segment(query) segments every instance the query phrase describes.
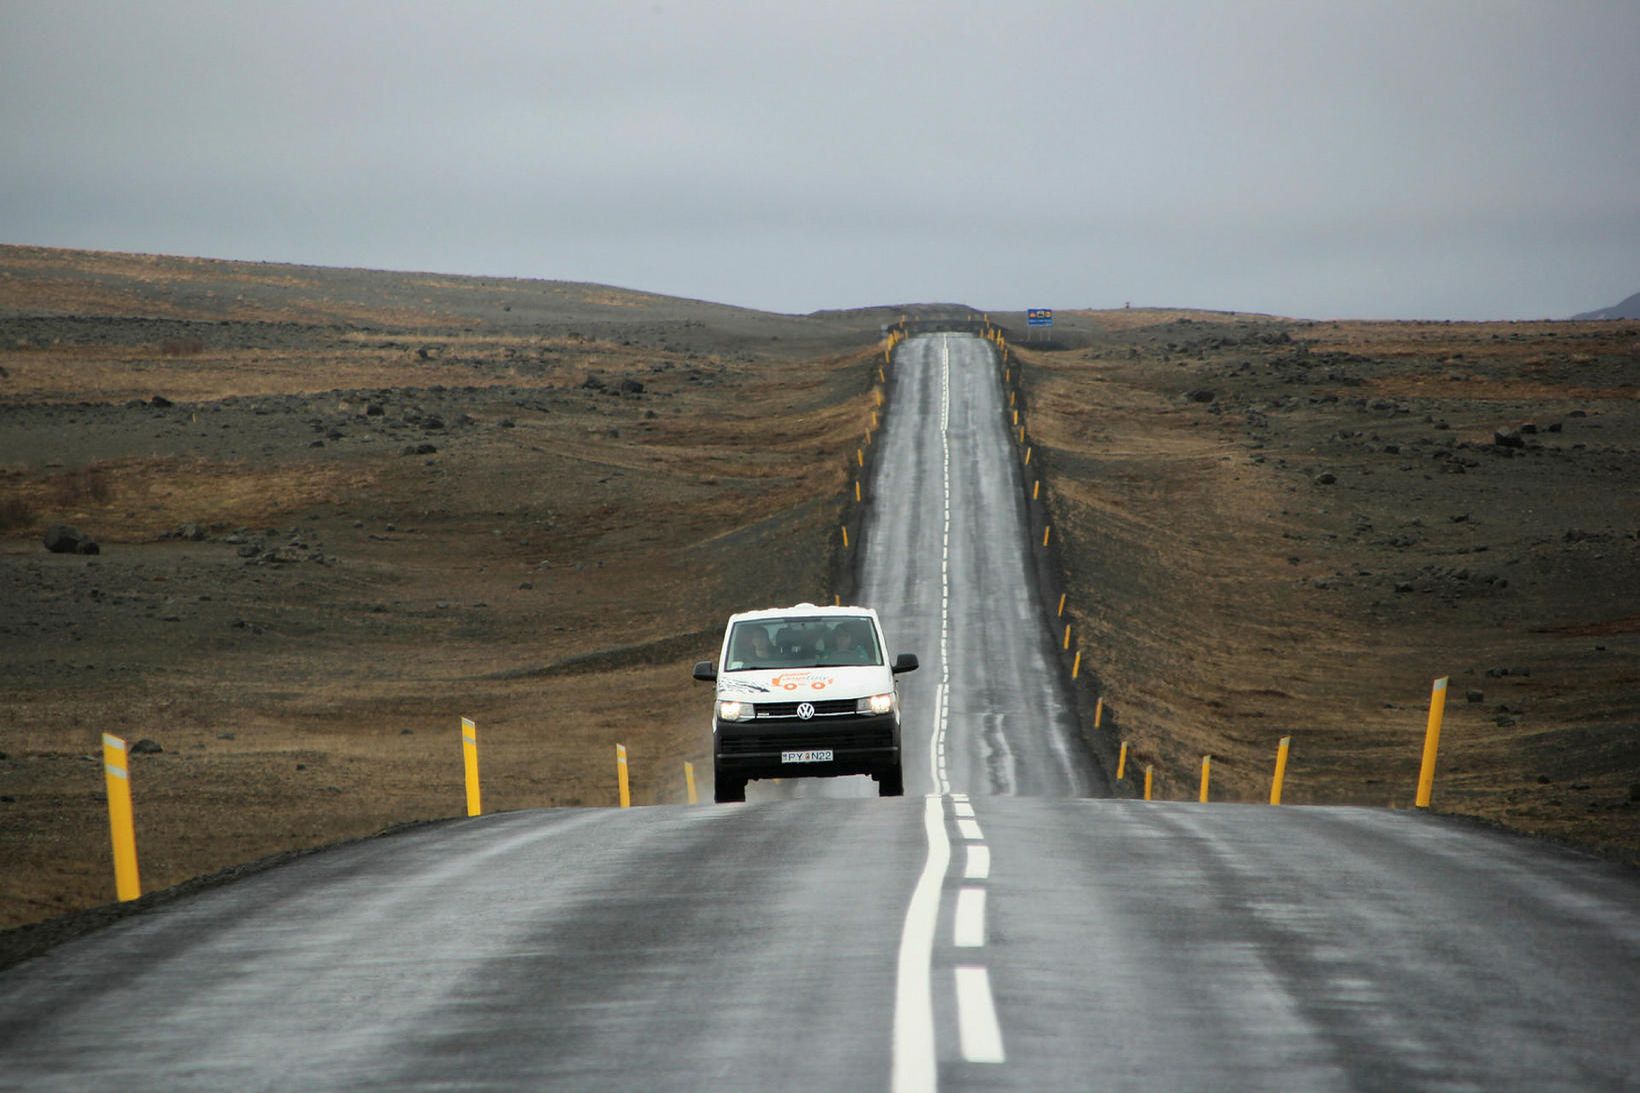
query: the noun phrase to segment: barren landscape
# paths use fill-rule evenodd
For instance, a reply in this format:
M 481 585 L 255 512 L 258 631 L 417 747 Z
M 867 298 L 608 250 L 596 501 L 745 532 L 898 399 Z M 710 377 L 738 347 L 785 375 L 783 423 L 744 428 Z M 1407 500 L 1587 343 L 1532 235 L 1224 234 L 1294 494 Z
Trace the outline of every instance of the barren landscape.
M 740 606 L 825 597 L 847 464 L 870 417 L 884 313 L 792 318 L 589 286 L 270 266 L 0 247 L 0 552 L 0 656 L 5 730 L 0 738 L 0 924 L 16 926 L 111 898 L 99 739 L 107 731 L 164 749 L 132 759 L 145 891 L 273 853 L 369 835 L 397 823 L 452 816 L 463 810 L 459 717 L 479 723 L 485 810 L 615 803 L 614 743 L 627 744 L 638 803 L 683 799 L 683 762 L 707 756 L 706 710 L 687 665 L 715 647 L 725 613 Z M 97 555 L 47 553 L 41 535 L 69 523 L 99 543 Z
M 614 803 L 613 743 L 629 746 L 638 804 L 683 799 L 683 761 L 709 766 L 704 697 L 687 675 L 731 610 L 831 596 L 848 463 L 872 415 L 882 329 L 902 308 L 785 317 L 596 286 L 0 247 L 0 927 L 36 922 L 112 899 L 98 737 L 106 731 L 160 746 L 132 761 L 144 886 L 150 891 L 257 858 L 461 813 L 460 716 L 478 721 L 486 810 Z M 1090 682 L 1105 696 L 1111 724 L 1158 773 L 1164 796 L 1188 797 L 1201 753 L 1214 754 L 1216 799 L 1260 800 L 1278 736 L 1295 737 L 1288 802 L 1409 805 L 1431 678 L 1453 677 L 1436 806 L 1635 861 L 1640 830 L 1640 323 L 1463 324 L 1316 322 L 1206 312 L 1060 312 L 1053 342 L 1031 347 L 1013 315 L 1025 410 Z M 41 537 L 63 523 L 95 539 L 98 554 L 50 554 Z
M 1073 620 L 1136 766 L 1155 765 L 1159 796 L 1194 799 L 1201 755 L 1212 754 L 1213 799 L 1257 801 L 1267 797 L 1278 738 L 1293 737 L 1284 801 L 1411 806 L 1433 679 L 1451 676 L 1433 807 L 1582 845 L 1634 863 L 1640 855 L 1640 321 L 1515 323 L 1307 322 L 1254 315 L 1137 310 L 1060 314 L 1052 348 L 1019 347 L 1030 440 L 1041 463 Z

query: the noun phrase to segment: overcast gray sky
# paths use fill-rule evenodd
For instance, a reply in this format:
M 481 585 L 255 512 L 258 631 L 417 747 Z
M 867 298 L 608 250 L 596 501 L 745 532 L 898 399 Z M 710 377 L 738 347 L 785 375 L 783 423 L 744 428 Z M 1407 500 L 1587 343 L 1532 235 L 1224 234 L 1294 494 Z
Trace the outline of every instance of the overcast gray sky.
M 1313 316 L 1496 318 L 1558 316 L 1613 303 L 1640 288 L 1640 2 L 1019 3 L 620 3 L 86 3 L 73 0 L 0 0 L 0 241 L 262 260 L 594 281 L 784 311 L 940 299 L 990 308 L 1179 305 Z

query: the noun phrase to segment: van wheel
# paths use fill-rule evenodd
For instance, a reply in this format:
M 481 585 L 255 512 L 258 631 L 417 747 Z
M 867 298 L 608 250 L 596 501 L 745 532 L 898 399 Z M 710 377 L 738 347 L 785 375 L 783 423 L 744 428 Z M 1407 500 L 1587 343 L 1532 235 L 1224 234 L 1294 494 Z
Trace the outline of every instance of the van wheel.
M 899 765 L 878 775 L 878 792 L 880 797 L 903 796 L 905 791 L 904 787 L 903 768 Z
M 725 775 L 716 775 L 714 783 L 714 800 L 718 803 L 736 803 L 745 801 L 747 779 L 741 778 L 736 778 Z

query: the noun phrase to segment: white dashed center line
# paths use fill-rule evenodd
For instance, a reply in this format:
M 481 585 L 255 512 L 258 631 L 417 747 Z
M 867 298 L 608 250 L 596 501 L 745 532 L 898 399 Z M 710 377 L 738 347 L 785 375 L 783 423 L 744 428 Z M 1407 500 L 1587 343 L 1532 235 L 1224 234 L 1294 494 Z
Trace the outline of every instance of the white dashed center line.
M 977 887 L 964 887 L 959 891 L 954 915 L 953 944 L 962 948 L 981 948 L 985 942 L 985 890 Z
M 979 966 L 960 966 L 955 969 L 955 984 L 959 1015 L 959 1032 L 962 1055 L 967 1062 L 1002 1063 L 1006 1059 L 986 968 Z
M 960 833 L 965 840 L 982 840 L 984 836 L 977 821 L 973 819 L 957 819 L 957 825 Z
M 990 852 L 988 846 L 982 844 L 968 845 L 964 874 L 964 879 L 973 879 L 982 880 L 988 878 L 990 866 Z

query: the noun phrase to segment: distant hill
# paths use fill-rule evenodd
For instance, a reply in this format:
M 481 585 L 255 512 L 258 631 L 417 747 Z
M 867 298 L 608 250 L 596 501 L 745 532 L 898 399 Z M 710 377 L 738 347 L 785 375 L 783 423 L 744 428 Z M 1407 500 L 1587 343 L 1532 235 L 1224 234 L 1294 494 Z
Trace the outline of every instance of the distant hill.
M 1573 320 L 1640 319 L 1640 292 L 1630 296 L 1614 306 L 1584 313 L 1573 316 Z

